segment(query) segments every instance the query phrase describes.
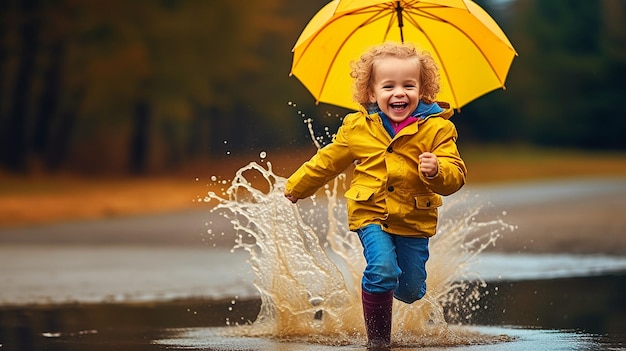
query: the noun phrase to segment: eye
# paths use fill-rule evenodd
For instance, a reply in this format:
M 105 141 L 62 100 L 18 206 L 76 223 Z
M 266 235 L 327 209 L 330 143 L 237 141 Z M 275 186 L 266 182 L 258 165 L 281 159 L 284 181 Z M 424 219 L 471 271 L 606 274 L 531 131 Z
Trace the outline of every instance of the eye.
M 412 84 L 407 84 L 403 87 L 411 89 L 416 88 L 416 85 Z
M 383 89 L 392 89 L 393 87 L 393 85 L 385 85 L 384 84 Z

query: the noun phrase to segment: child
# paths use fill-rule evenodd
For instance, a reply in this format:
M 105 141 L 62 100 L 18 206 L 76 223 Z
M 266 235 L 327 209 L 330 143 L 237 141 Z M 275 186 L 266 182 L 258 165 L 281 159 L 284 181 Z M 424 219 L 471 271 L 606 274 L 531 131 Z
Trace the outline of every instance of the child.
M 357 233 L 362 243 L 367 264 L 362 277 L 362 301 L 369 348 L 387 348 L 390 343 L 392 307 L 393 297 L 409 305 L 426 294 L 426 275 L 425 264 L 429 256 L 428 241 L 435 234 L 439 207 L 442 203 L 441 195 L 449 195 L 459 190 L 465 184 L 466 168 L 456 146 L 457 130 L 449 119 L 453 113 L 448 104 L 434 102 L 439 89 L 438 67 L 429 53 L 418 53 L 411 44 L 384 43 L 371 49 L 353 63 L 351 76 L 355 79 L 353 98 L 364 107 L 361 111 L 347 115 L 332 142 L 320 150 L 287 180 L 285 196 L 294 203 L 313 194 L 322 186 L 354 163 L 354 169 L 350 187 L 345 193 L 349 217 L 349 228 Z

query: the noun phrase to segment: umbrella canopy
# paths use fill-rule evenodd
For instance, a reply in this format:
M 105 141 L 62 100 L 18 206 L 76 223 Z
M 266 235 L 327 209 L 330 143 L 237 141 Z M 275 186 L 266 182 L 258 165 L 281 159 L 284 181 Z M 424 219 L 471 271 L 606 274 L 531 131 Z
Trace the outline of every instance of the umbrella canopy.
M 469 0 L 416 0 L 394 1 L 368 0 L 333 0 L 318 12 L 305 27 L 293 49 L 294 54 L 291 74 L 297 77 L 311 93 L 317 101 L 357 110 L 359 105 L 352 100 L 352 83 L 350 62 L 355 60 L 371 46 L 388 41 L 412 43 L 419 50 L 428 50 L 440 67 L 441 89 L 437 100 L 449 102 L 453 108 L 459 108 L 486 93 L 504 86 L 505 80 L 516 52 L 506 36 L 496 23 L 480 6 Z

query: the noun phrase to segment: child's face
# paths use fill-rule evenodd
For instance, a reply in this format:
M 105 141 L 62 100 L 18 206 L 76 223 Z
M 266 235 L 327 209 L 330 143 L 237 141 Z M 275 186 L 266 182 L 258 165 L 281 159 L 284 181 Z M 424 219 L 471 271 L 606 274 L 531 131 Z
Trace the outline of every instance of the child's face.
M 389 117 L 391 121 L 398 123 L 406 119 L 417 107 L 420 97 L 420 73 L 419 64 L 416 59 L 403 59 L 390 57 L 376 61 L 373 66 L 373 73 L 374 81 L 371 87 L 370 96 L 370 102 L 376 102 L 381 110 Z

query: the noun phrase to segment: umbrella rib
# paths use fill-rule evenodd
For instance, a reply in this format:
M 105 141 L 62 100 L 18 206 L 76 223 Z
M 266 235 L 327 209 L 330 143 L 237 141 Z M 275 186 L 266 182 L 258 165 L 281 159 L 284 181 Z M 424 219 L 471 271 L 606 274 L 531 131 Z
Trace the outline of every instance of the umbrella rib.
M 391 15 L 389 17 L 389 21 L 383 37 L 383 42 L 386 41 L 388 36 L 391 31 L 392 27 L 393 27 L 394 17 L 395 16 Z M 401 31 L 402 42 L 404 42 L 402 33 Z M 386 14 L 385 16 L 387 16 Z
M 427 32 L 423 30 L 421 26 L 410 14 L 414 14 L 417 16 L 421 16 L 414 12 L 409 12 L 409 14 L 406 18 L 421 32 L 422 32 L 428 41 L 435 52 L 434 53 L 439 59 L 440 64 L 443 71 L 448 80 L 450 81 L 450 77 L 445 66 L 444 61 L 441 56 L 437 48 L 437 47 L 431 39 Z M 450 82 L 450 93 L 452 94 L 455 105 L 459 106 L 459 102 L 455 92 L 452 88 L 452 84 Z
M 302 51 L 302 53 L 296 62 L 292 63 L 292 69 L 298 65 L 305 52 L 307 52 L 311 44 L 314 43 L 318 36 L 329 26 L 336 21 L 339 20 L 345 16 L 350 15 L 356 13 L 361 13 L 372 12 L 375 10 L 367 11 L 363 11 L 359 12 L 359 10 L 355 10 L 341 15 L 337 17 L 334 17 L 329 21 L 320 29 L 312 35 L 306 40 L 306 44 Z M 364 24 L 368 22 L 364 22 L 361 26 L 357 27 L 357 29 L 364 25 Z M 381 11 L 377 9 L 376 13 L 380 13 Z M 291 50 L 293 51 L 296 49 L 294 48 Z
M 422 9 L 414 9 L 411 14 L 445 23 L 453 27 L 467 38 L 478 50 L 499 82 L 501 87 L 504 87 L 504 82 L 500 77 L 492 64 L 480 46 L 469 36 L 456 25 L 440 17 L 427 12 Z M 435 53 L 439 59 L 441 67 L 450 83 L 450 88 L 452 85 L 452 78 L 448 73 L 443 60 L 441 58 L 436 46 L 427 33 L 423 30 L 416 19 L 411 16 L 407 16 L 407 19 L 418 29 L 422 32 L 436 52 Z M 453 89 L 451 87 L 450 91 L 453 97 L 455 104 L 460 105 L 457 97 Z
M 443 18 L 427 12 L 422 9 L 415 9 L 418 11 L 414 12 L 418 16 L 419 16 L 436 20 L 440 22 L 445 23 L 454 28 L 460 33 L 464 35 L 478 50 L 488 64 L 491 70 L 497 78 L 501 86 L 504 86 L 504 82 L 499 76 L 497 72 L 480 45 L 478 45 L 474 39 L 466 34 L 465 31 L 461 30 L 458 26 L 453 23 L 448 21 Z M 410 17 L 409 20 L 416 26 L 418 26 L 417 22 L 414 18 Z M 417 12 L 427 13 L 427 16 L 418 14 Z M 428 39 L 428 35 L 418 27 L 425 35 Z M 432 42 L 429 37 L 429 41 L 432 45 Z
M 378 20 L 387 16 L 384 12 L 387 9 L 384 7 L 376 7 L 379 9 L 371 9 L 364 11 L 358 11 L 358 10 L 346 13 L 337 18 L 339 18 L 356 14 L 373 13 L 373 15 L 369 17 L 358 26 L 357 26 L 346 36 L 344 38 L 341 43 L 335 51 L 331 60 L 330 61 L 329 67 L 332 67 L 342 49 L 347 41 L 362 27 L 370 23 Z M 319 103 L 322 91 L 323 91 L 329 76 L 330 70 L 329 68 L 324 75 L 319 91 L 316 98 L 317 102 Z M 387 32 L 385 35 L 385 40 L 386 38 Z

